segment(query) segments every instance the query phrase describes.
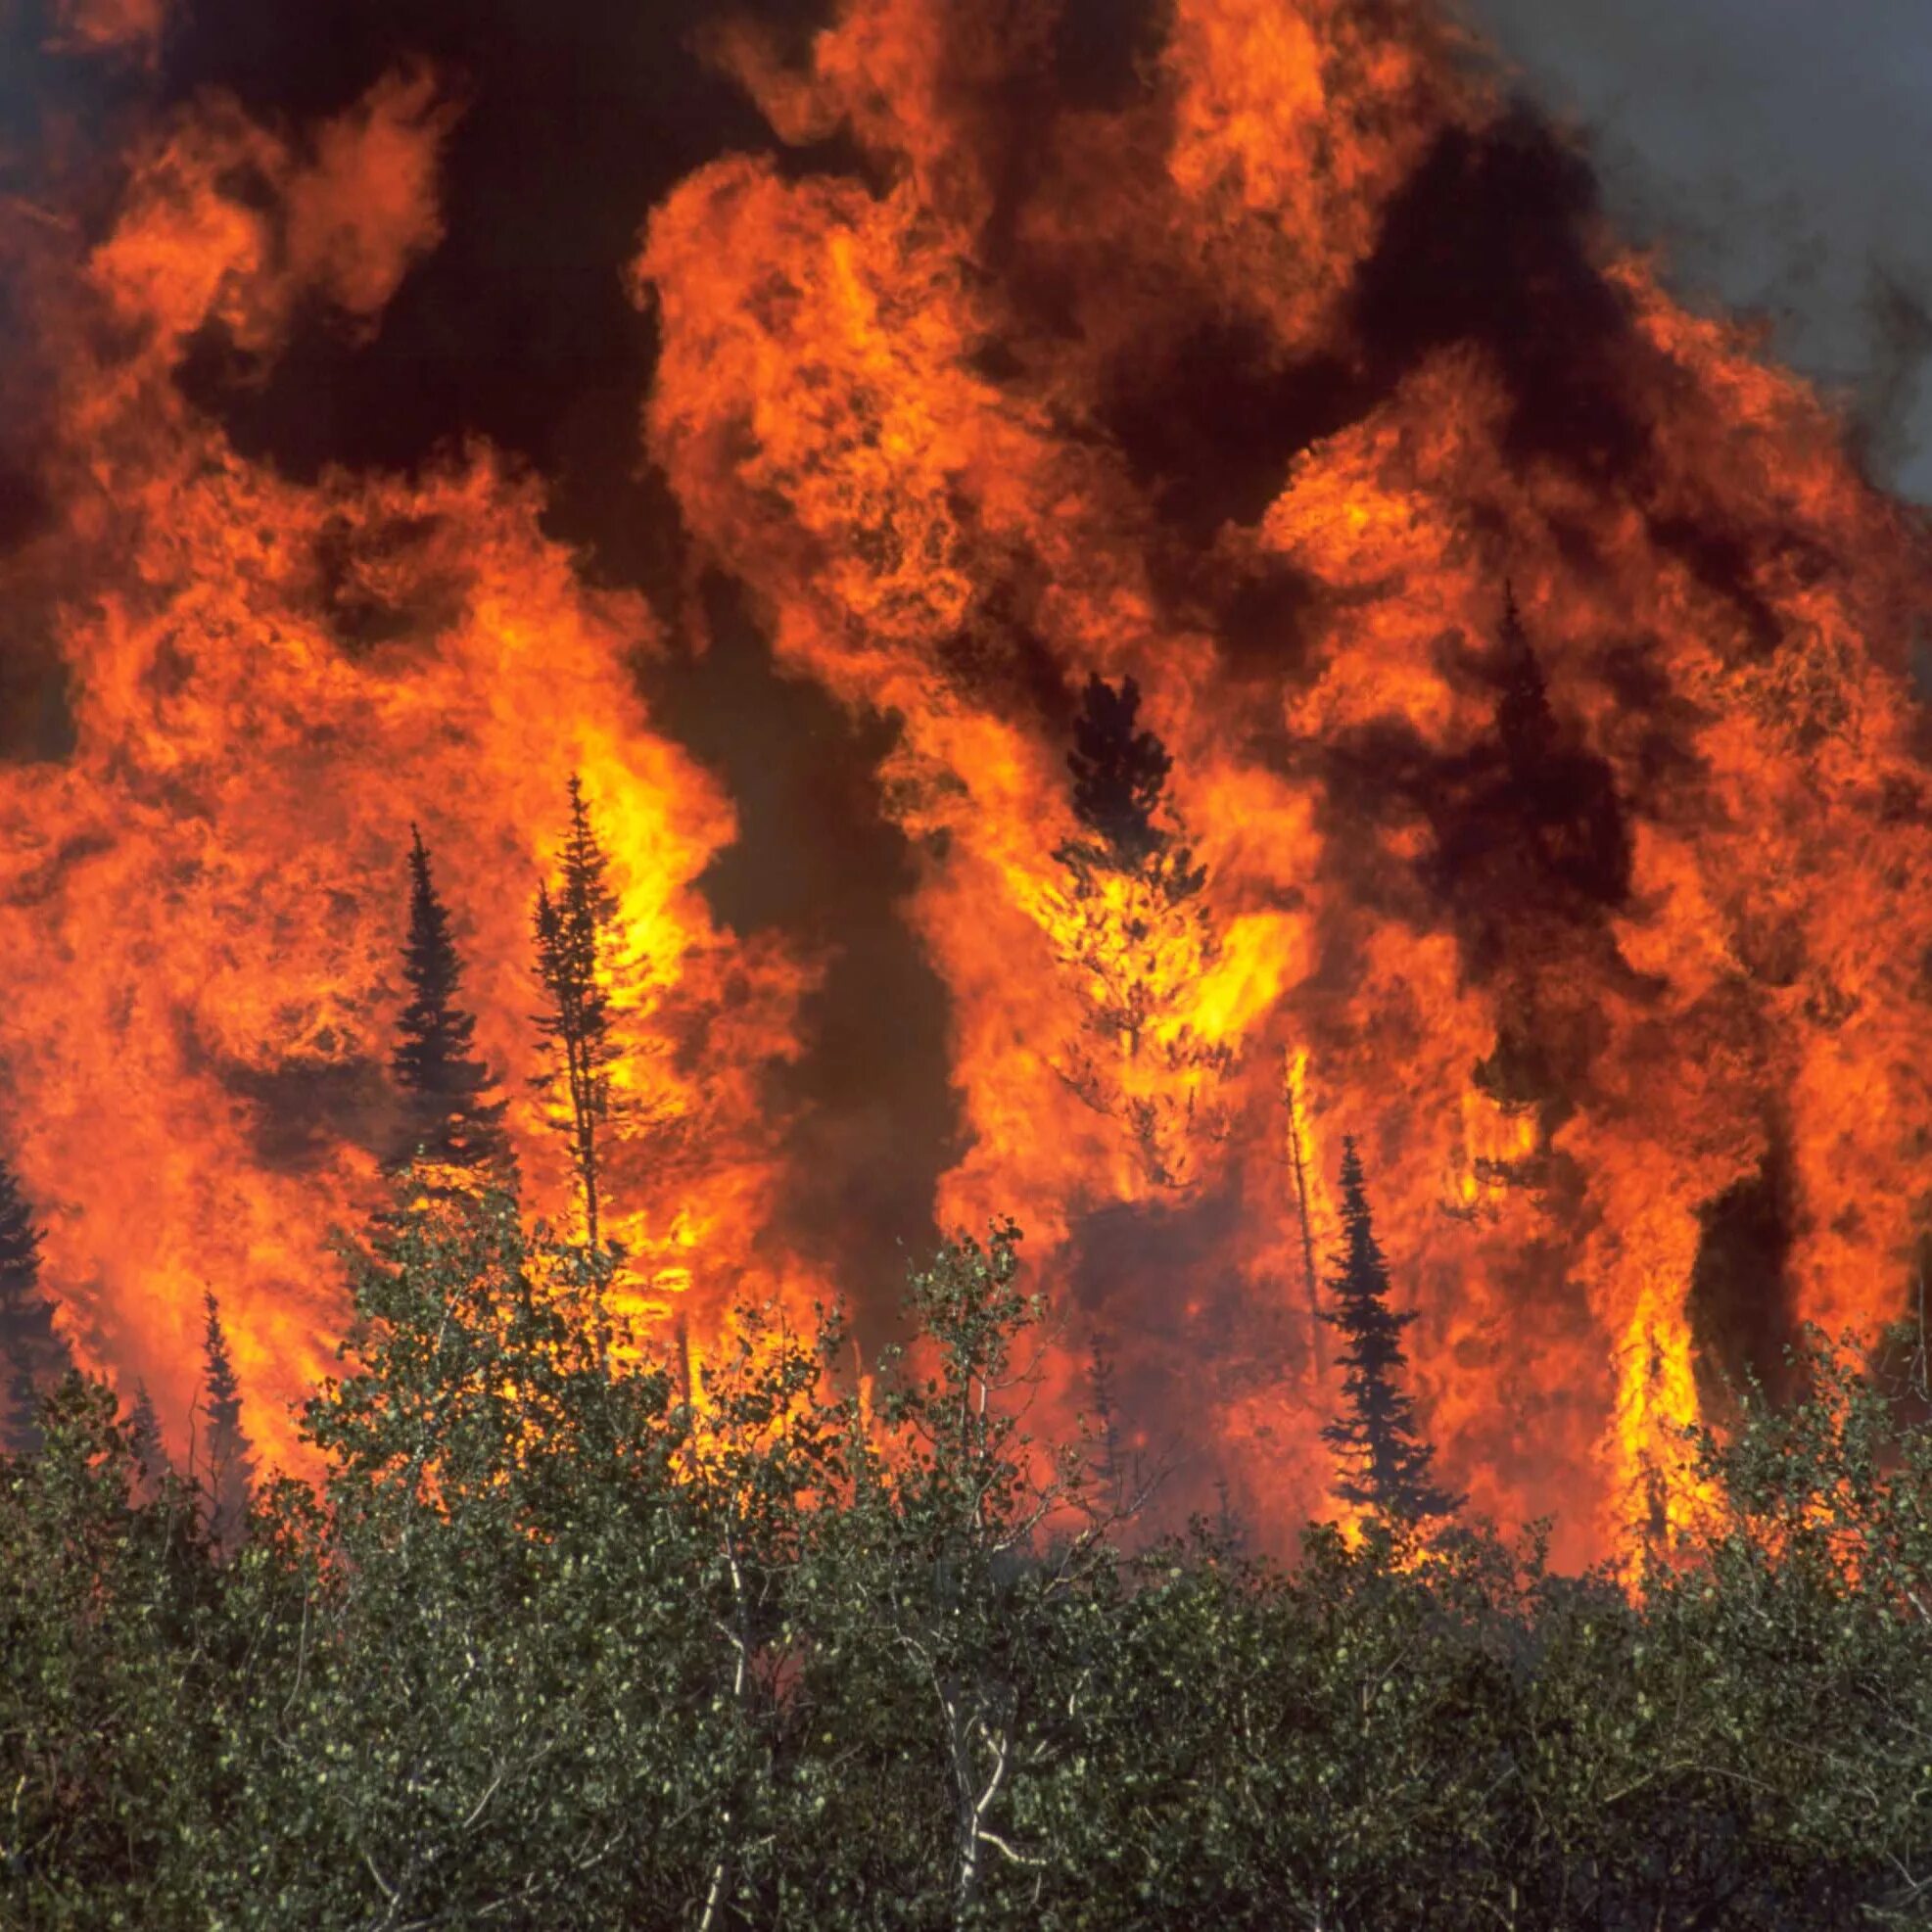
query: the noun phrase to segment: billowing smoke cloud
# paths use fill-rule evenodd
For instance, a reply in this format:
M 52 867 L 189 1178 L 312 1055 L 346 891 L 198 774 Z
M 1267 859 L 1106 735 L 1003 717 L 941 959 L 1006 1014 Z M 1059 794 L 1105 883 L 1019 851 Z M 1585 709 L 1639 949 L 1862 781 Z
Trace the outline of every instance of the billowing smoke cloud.
M 1341 1133 L 1361 1135 L 1417 1309 L 1419 1370 L 1453 1467 L 1488 1507 L 1597 1507 L 1605 1524 L 1688 1505 L 1671 1475 L 1703 1374 L 1773 1348 L 1795 1320 L 1879 1312 L 1903 1287 L 1922 1082 L 1925 833 L 1907 663 L 1923 558 L 1911 524 L 1862 483 L 1828 413 L 1726 328 L 1681 314 L 1605 228 L 1588 167 L 1544 125 L 1472 77 L 1425 9 L 1181 0 L 1132 83 L 1098 106 L 1061 88 L 1051 10 L 1017 4 L 966 18 L 912 0 L 854 1 L 801 65 L 742 30 L 721 48 L 788 140 L 856 142 L 858 170 L 798 180 L 768 159 L 727 158 L 690 178 L 651 218 L 638 276 L 664 340 L 646 436 L 702 551 L 754 587 L 781 662 L 904 724 L 887 793 L 921 861 L 911 916 L 946 982 L 968 1145 L 939 1190 L 947 1217 L 1017 1210 L 1159 1414 L 1186 1413 L 1236 1461 L 1250 1501 L 1290 1514 L 1320 1482 L 1298 1241 L 1282 1079 L 1296 1066 L 1318 1245 Z M 1172 832 L 1206 871 L 1185 908 L 1155 880 L 1082 874 L 1064 763 L 1070 696 L 1088 676 L 1137 680 L 1174 763 Z
M 1467 8 L 1540 99 L 1587 131 L 1616 218 L 1631 236 L 1661 243 L 1671 284 L 1690 299 L 1763 315 L 1778 354 L 1851 398 L 1879 473 L 1920 501 L 1932 498 L 1932 398 L 1921 381 L 1932 311 L 1932 249 L 1926 238 L 1923 184 L 1932 162 L 1932 18 L 1913 0 L 1864 0 L 1860 6 L 1766 8 L 1749 0 L 1649 0 L 1612 8 L 1577 0 L 1467 0 Z

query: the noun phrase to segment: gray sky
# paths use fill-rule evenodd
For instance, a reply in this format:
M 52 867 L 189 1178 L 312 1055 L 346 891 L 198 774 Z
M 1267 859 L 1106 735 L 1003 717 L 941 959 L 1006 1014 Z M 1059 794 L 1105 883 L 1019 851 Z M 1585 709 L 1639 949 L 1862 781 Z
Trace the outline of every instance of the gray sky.
M 1932 344 L 1932 0 L 1462 0 L 1466 10 L 1518 71 L 1528 91 L 1587 131 L 1603 170 L 1609 208 L 1626 233 L 1665 243 L 1677 292 L 1706 306 L 1714 301 L 1770 316 L 1781 355 L 1831 386 L 1853 392 L 1871 434 L 1875 468 L 1916 498 L 1932 502 L 1932 381 L 1924 359 Z

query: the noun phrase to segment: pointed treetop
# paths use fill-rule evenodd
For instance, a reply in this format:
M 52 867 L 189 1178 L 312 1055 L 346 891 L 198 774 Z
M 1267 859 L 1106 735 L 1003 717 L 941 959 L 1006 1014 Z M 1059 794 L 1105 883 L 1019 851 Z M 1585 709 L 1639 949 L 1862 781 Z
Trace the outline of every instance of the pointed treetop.
M 1533 776 L 1556 747 L 1559 731 L 1556 717 L 1550 705 L 1542 667 L 1526 632 L 1512 585 L 1506 585 L 1502 629 L 1497 657 L 1500 686 L 1495 712 L 1496 728 L 1511 771 L 1523 779 Z
M 464 975 L 447 911 L 436 889 L 429 854 L 419 828 L 411 825 L 409 929 L 404 948 L 404 970 L 411 994 L 399 1022 L 399 1042 L 391 1066 L 405 1099 L 404 1145 L 398 1150 L 401 1163 L 421 1154 L 434 1164 L 507 1174 L 511 1158 L 501 1124 L 505 1102 L 487 1098 L 496 1083 L 492 1070 L 474 1055 L 475 1018 L 455 1002 Z
M 588 917 L 598 922 L 609 922 L 619 912 L 619 900 L 608 879 L 609 856 L 593 825 L 581 775 L 573 773 L 567 784 L 572 818 L 562 853 L 563 888 L 560 897 L 567 912 L 579 919 Z
M 244 1528 L 255 1472 L 252 1446 L 245 1430 L 241 1390 L 216 1296 L 205 1290 L 204 1394 L 209 1433 L 205 1455 L 211 1510 L 211 1532 L 217 1543 L 232 1547 Z
M 1141 691 L 1133 676 L 1126 677 L 1117 690 L 1096 674 L 1089 677 L 1074 729 L 1074 747 L 1065 760 L 1074 781 L 1073 809 L 1082 825 L 1097 836 L 1124 871 L 1138 868 L 1163 845 L 1166 836 L 1154 823 L 1172 767 L 1171 758 L 1154 732 L 1137 728 Z
M 1374 1231 L 1364 1169 L 1353 1138 L 1345 1140 L 1341 1178 L 1343 1240 L 1328 1283 L 1332 1304 L 1323 1317 L 1345 1338 L 1340 1359 L 1344 1368 L 1344 1413 L 1322 1431 L 1337 1456 L 1337 1494 L 1390 1521 L 1411 1525 L 1451 1514 L 1463 1500 L 1430 1480 L 1435 1450 L 1417 1432 L 1414 1398 L 1401 1384 L 1407 1361 L 1400 1338 L 1416 1315 L 1390 1307 L 1388 1267 Z
M 546 1063 L 532 1083 L 552 1103 L 556 1127 L 566 1139 L 580 1194 L 587 1239 L 593 1249 L 601 1239 L 602 1172 L 607 1156 L 602 1133 L 617 1112 L 611 1071 L 621 1056 L 610 987 L 621 903 L 609 882 L 607 855 L 591 822 L 582 780 L 574 775 L 569 783 L 570 819 L 556 886 L 542 880 L 534 916 L 537 977 L 545 1001 L 535 1020 L 544 1045 Z
M 1066 764 L 1073 780 L 1072 807 L 1087 836 L 1061 844 L 1055 856 L 1089 885 L 1096 871 L 1134 875 L 1153 890 L 1170 908 L 1198 894 L 1206 881 L 1206 868 L 1196 866 L 1183 827 L 1173 821 L 1165 795 L 1173 761 L 1158 736 L 1138 727 L 1141 687 L 1129 675 L 1117 690 L 1096 674 L 1089 677 Z
M 222 1420 L 239 1420 L 240 1385 L 235 1371 L 217 1297 L 212 1290 L 205 1290 L 205 1383 L 211 1413 Z
M 169 1473 L 171 1466 L 166 1451 L 159 1417 L 146 1383 L 137 1383 L 136 1395 L 128 1416 L 128 1437 L 135 1461 L 144 1480 L 151 1484 Z
M 18 1455 L 37 1451 L 41 1439 L 37 1412 L 40 1401 L 72 1365 L 68 1347 L 55 1323 L 53 1306 L 40 1287 L 41 1234 L 12 1168 L 0 1159 L 0 1376 L 4 1376 L 4 1403 L 0 1409 L 0 1446 Z

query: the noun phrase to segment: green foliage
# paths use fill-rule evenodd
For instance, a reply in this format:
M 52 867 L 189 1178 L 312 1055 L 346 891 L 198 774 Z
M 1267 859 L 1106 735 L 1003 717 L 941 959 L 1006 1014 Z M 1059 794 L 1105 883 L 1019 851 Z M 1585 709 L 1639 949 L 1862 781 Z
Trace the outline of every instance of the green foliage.
M 110 1390 L 71 1374 L 41 1405 L 39 1452 L 0 1465 L 0 1924 L 58 1927 L 194 1924 L 203 1891 L 199 1861 L 218 1829 L 209 1804 L 218 1757 L 210 1720 L 210 1692 L 239 1662 L 226 1642 L 220 1587 L 195 1498 L 181 1485 L 165 1480 L 145 1506 L 130 1501 L 138 1473 Z
M 1697 1442 L 1717 1517 L 1629 1588 L 1611 1576 L 1552 1577 L 1540 1546 L 1458 1527 L 1424 1540 L 1396 1515 L 1352 1539 L 1317 1527 L 1288 1571 L 1249 1557 L 1217 1527 L 1124 1547 L 1137 1504 L 1101 1430 L 1057 1447 L 1024 1430 L 1047 1311 L 1023 1287 L 1014 1230 L 951 1245 L 910 1282 L 908 1346 L 856 1385 L 835 1316 L 803 1335 L 755 1310 L 688 1388 L 607 1313 L 608 1258 L 522 1225 L 511 1200 L 439 1197 L 403 1182 L 398 1206 L 351 1264 L 356 1318 L 341 1370 L 305 1412 L 321 1481 L 259 1484 L 236 1547 L 218 1545 L 190 1484 L 143 1466 L 105 1388 L 70 1377 L 41 1409 L 41 1452 L 0 1464 L 0 1921 L 11 1927 L 350 1927 L 1271 1928 L 1800 1928 L 1926 1923 L 1932 1893 L 1932 1452 L 1923 1392 L 1814 1344 L 1794 1408 L 1746 1394 L 1733 1435 Z

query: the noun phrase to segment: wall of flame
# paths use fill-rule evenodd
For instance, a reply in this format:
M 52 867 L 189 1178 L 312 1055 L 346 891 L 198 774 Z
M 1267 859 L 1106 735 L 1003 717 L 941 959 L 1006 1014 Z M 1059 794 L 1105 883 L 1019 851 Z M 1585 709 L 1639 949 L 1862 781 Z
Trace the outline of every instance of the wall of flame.
M 1183 1492 L 1216 1477 L 1273 1533 L 1322 1502 L 1329 1384 L 1305 1263 L 1328 1249 L 1341 1135 L 1361 1140 L 1445 1474 L 1506 1520 L 1557 1512 L 1569 1556 L 1695 1507 L 1675 1433 L 1806 1321 L 1868 1326 L 1902 1306 L 1926 1223 L 1919 1170 L 1932 1114 L 1932 798 L 1910 668 L 1928 580 L 1922 529 L 1861 474 L 1829 407 L 1729 322 L 1686 313 L 1598 221 L 1582 163 L 1493 89 L 1433 8 L 1385 0 L 1177 0 L 1108 86 L 1067 88 L 1047 1 L 847 0 L 803 58 L 741 24 L 709 41 L 785 144 L 840 153 L 841 172 L 742 153 L 704 165 L 649 213 L 633 274 L 661 345 L 641 437 L 683 515 L 692 562 L 744 588 L 784 673 L 895 729 L 881 794 L 918 866 L 903 913 L 942 984 L 963 1138 L 933 1205 L 947 1225 L 1013 1213 L 1063 1317 L 1051 1398 L 1078 1407 L 1089 1345 L 1104 1339 L 1140 1436 L 1187 1440 Z M 47 205 L 0 209 L 0 245 L 27 299 L 17 392 L 47 514 L 0 559 L 0 598 L 65 676 L 70 745 L 0 769 L 7 1144 L 49 1223 L 49 1273 L 76 1350 L 186 1412 L 202 1286 L 221 1293 L 264 1442 L 294 1453 L 283 1405 L 325 1361 L 341 1309 L 324 1239 L 375 1187 L 409 821 L 422 822 L 459 917 L 486 1046 L 506 1070 L 531 1065 L 527 905 L 578 769 L 611 836 L 632 945 L 638 1117 L 623 1182 L 639 1299 L 703 1334 L 746 1292 L 807 1300 L 838 1285 L 784 1225 L 802 1138 L 774 1072 L 807 1051 L 813 960 L 721 924 L 696 882 L 736 834 L 731 800 L 645 711 L 636 665 L 688 641 L 544 533 L 542 481 L 479 444 L 405 478 L 337 472 L 298 485 L 242 456 L 177 379 L 200 331 L 266 366 L 300 314 L 366 332 L 435 242 L 453 89 L 416 66 L 318 126 L 273 130 L 210 97 L 144 130 L 93 232 Z M 1068 730 L 1088 674 L 1135 678 L 1174 762 L 1173 809 L 1208 880 L 1191 913 L 1069 892 Z M 1512 597 L 1554 716 L 1551 757 L 1526 778 L 1501 725 Z M 516 1129 L 539 1207 L 565 1211 L 553 1143 L 519 1087 Z M 1147 1008 L 1131 1047 L 1094 1018 L 1124 974 Z M 158 32 L 149 8 L 86 8 L 72 25 L 124 19 L 138 47 Z

